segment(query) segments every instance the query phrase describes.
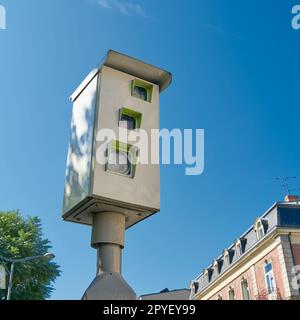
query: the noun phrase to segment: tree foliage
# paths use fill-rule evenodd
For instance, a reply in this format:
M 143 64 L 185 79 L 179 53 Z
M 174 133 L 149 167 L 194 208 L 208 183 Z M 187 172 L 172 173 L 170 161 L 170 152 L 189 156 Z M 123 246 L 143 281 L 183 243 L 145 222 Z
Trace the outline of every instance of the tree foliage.
M 25 218 L 17 211 L 0 212 L 0 255 L 7 258 L 16 259 L 33 256 L 42 255 L 49 251 L 51 248 L 50 240 L 43 238 L 41 222 L 39 217 L 31 217 Z M 29 262 L 15 264 L 15 268 L 11 300 L 43 300 L 49 298 L 53 290 L 53 283 L 60 274 L 59 266 L 55 262 L 44 259 L 39 259 Z M 0 290 L 0 300 L 5 299 L 7 290 Z M 6 262 L 6 268 L 10 270 L 10 264 Z M 0 264 L 4 263 L 0 259 Z

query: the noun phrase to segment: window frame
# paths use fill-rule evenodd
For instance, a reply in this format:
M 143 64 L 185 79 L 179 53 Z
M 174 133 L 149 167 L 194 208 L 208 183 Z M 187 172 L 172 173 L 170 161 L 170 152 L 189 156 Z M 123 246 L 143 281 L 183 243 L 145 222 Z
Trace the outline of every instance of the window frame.
M 258 218 L 255 222 L 254 227 L 254 229 L 256 233 L 256 237 L 258 241 L 260 240 L 266 235 L 264 223 L 263 223 L 262 219 Z
M 268 294 L 270 295 L 276 292 L 276 281 L 273 267 L 273 263 L 272 260 L 268 261 L 267 259 L 264 263 L 263 267 L 264 273 L 264 277 L 266 289 L 268 290 Z M 272 278 L 274 285 L 275 286 L 269 286 L 268 277 Z M 266 272 L 266 267 L 269 265 L 271 265 L 271 270 L 270 270 Z
M 241 241 L 239 240 L 237 240 L 235 244 L 235 249 L 237 258 L 241 257 L 242 253 L 243 255 L 242 250 Z
M 244 300 L 251 300 L 251 297 L 250 292 L 248 279 L 243 277 L 240 283 L 241 284 L 241 288 L 243 299 Z M 248 298 L 249 299 L 245 299 L 244 291 L 243 287 L 243 283 L 244 285 L 246 282 L 246 287 Z
M 225 266 L 226 268 L 230 266 L 231 264 L 229 253 L 230 252 L 226 249 L 223 254 L 223 255 L 225 262 Z
M 236 300 L 235 290 L 234 287 L 229 287 L 228 292 L 228 300 L 234 301 L 235 300 Z M 230 294 L 232 291 L 233 295 L 233 299 L 230 298 Z
M 219 265 L 217 260 L 214 260 L 213 263 L 213 272 L 217 274 L 215 275 L 219 275 L 220 271 L 219 273 Z
M 257 228 L 257 232 L 258 238 L 259 240 L 263 238 L 265 234 L 264 227 L 262 223 L 263 222 L 259 222 L 259 226 Z
M 197 295 L 199 288 L 199 282 L 197 281 L 193 281 L 192 285 L 192 289 L 195 295 L 196 293 Z

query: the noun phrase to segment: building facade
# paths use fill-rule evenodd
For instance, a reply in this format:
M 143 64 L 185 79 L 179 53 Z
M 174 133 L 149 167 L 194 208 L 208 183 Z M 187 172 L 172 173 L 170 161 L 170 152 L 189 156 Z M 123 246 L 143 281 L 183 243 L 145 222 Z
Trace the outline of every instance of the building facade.
M 295 196 L 286 196 L 285 201 L 276 203 L 260 217 L 256 219 L 251 227 L 228 248 L 219 256 L 195 279 L 191 281 L 190 286 L 191 290 L 190 299 L 197 300 L 263 300 L 300 299 L 300 284 L 300 232 L 300 205 L 299 198 Z

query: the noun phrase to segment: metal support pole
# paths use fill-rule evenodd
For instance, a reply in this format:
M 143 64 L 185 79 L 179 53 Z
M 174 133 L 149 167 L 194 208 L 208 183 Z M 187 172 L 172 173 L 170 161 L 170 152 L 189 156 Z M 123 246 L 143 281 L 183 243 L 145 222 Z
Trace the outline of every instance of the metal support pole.
M 105 272 L 112 272 L 121 273 L 121 254 L 122 256 L 121 250 L 122 250 L 120 246 L 115 244 L 103 244 L 98 246 L 97 251 L 97 275 L 102 273 Z
M 108 212 L 102 212 L 94 215 L 93 220 L 91 246 L 97 250 L 97 268 L 96 277 L 84 294 L 83 299 L 88 300 L 136 300 L 136 294 L 121 275 L 121 258 L 122 250 L 124 247 L 125 225 L 125 217 L 122 213 Z
M 7 300 L 10 300 L 11 296 L 12 289 L 13 285 L 14 267 L 14 263 L 11 263 L 11 267 L 9 277 L 9 284 L 7 294 Z
M 91 245 L 95 248 L 98 252 L 97 274 L 104 272 L 114 272 L 121 273 L 121 251 L 124 247 L 125 223 L 125 217 L 122 213 L 104 212 L 95 215 L 93 219 L 93 224 Z

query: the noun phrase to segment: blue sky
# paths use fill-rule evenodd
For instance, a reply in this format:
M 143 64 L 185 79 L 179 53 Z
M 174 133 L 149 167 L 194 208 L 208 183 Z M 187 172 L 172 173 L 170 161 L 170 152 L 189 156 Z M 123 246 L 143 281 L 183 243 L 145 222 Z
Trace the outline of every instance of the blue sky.
M 7 30 L 0 30 L 0 178 L 0 210 L 20 209 L 23 215 L 41 215 L 45 234 L 53 243 L 56 259 L 64 272 L 55 285 L 54 299 L 79 299 L 95 275 L 95 252 L 90 246 L 90 228 L 65 222 L 60 218 L 71 115 L 69 96 L 89 71 L 98 63 L 109 48 L 131 55 L 171 71 L 174 77 L 173 85 L 161 96 L 161 128 L 205 128 L 205 172 L 200 176 L 185 176 L 184 166 L 163 166 L 161 173 L 161 212 L 127 231 L 123 263 L 124 276 L 138 294 L 155 292 L 167 287 L 171 289 L 186 287 L 195 276 L 250 226 L 258 215 L 284 196 L 281 185 L 272 178 L 279 176 L 298 176 L 291 186 L 300 187 L 299 108 L 299 66 L 300 32 L 291 28 L 291 9 L 298 1 L 278 0 L 251 1 L 231 0 L 160 1 L 121 0 L 0 0 L 7 10 Z

